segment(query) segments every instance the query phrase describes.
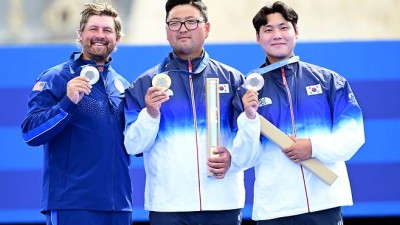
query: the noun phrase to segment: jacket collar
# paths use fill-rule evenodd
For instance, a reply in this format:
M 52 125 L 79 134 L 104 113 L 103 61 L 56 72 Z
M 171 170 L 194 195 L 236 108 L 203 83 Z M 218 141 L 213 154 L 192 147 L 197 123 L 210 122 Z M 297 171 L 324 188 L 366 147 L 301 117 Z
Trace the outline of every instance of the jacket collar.
M 94 60 L 83 60 L 82 57 L 83 52 L 73 52 L 70 57 L 71 64 L 70 65 L 71 73 L 74 73 L 80 71 L 82 66 L 89 65 L 96 67 L 98 66 Z M 112 59 L 111 56 L 109 60 L 105 65 L 104 63 L 104 71 L 107 71 L 111 65 L 110 66 Z
M 172 71 L 177 71 L 188 72 L 189 64 L 189 60 L 185 60 L 180 58 L 173 52 L 171 52 L 164 59 L 161 63 L 158 69 L 158 73 Z M 190 74 L 198 74 L 202 72 L 207 66 L 209 63 L 210 58 L 207 52 L 203 50 L 203 54 L 199 57 L 192 59 L 191 60 L 193 71 L 192 73 L 187 73 Z

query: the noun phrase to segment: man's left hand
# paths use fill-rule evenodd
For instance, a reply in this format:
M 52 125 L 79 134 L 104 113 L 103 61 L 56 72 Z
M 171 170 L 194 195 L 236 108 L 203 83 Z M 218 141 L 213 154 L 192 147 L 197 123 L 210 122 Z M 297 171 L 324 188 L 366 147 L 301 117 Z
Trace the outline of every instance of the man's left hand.
M 218 156 L 213 156 L 208 158 L 208 161 L 209 171 L 214 174 L 214 175 L 217 179 L 221 179 L 225 177 L 225 175 L 229 169 L 231 164 L 231 156 L 229 152 L 225 147 L 219 146 L 212 152 Z

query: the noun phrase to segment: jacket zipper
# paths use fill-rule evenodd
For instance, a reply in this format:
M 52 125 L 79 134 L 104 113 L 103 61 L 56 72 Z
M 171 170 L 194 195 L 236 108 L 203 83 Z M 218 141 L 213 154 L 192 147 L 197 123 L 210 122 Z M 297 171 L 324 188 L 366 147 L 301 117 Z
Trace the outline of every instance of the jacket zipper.
M 202 211 L 202 207 L 201 188 L 200 171 L 199 154 L 198 135 L 197 124 L 197 120 L 196 107 L 195 100 L 193 83 L 192 74 L 190 74 L 189 77 L 190 92 L 191 96 L 192 106 L 193 120 L 194 128 L 195 134 L 194 132 L 196 144 L 197 169 L 198 183 L 199 206 L 201 212 Z M 190 59 L 188 59 L 188 64 L 189 62 L 188 68 L 189 72 L 193 73 L 193 69 L 192 60 Z
M 112 168 L 111 191 L 111 204 L 112 210 L 115 210 L 115 189 L 114 191 L 115 185 L 115 162 L 116 158 L 115 153 L 116 155 L 115 142 L 115 134 L 113 128 L 111 133 L 112 135 L 113 144 L 112 153 Z M 108 69 L 104 68 L 103 73 L 101 76 L 102 80 L 103 80 L 106 96 L 109 106 L 110 119 L 111 127 L 114 127 L 114 122 L 112 114 L 113 106 L 112 100 L 110 98 L 110 91 L 108 87 L 107 78 L 106 76 L 108 72 Z
M 296 137 L 297 136 L 296 131 L 294 114 L 292 97 L 291 94 L 289 87 L 287 83 L 284 67 L 281 67 L 281 72 L 282 76 L 283 84 L 286 90 L 289 104 L 290 112 L 292 127 L 292 132 L 294 137 Z M 308 195 L 307 188 L 305 180 L 304 171 L 303 167 L 300 163 L 301 173 L 302 171 L 303 184 L 305 191 L 308 212 L 310 212 L 310 207 Z

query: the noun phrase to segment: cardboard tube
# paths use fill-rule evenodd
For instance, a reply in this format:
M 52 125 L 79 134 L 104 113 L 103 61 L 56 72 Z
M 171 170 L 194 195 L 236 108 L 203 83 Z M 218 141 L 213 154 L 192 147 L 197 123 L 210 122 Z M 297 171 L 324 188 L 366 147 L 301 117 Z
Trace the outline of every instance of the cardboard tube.
M 219 88 L 218 90 L 219 82 L 219 78 L 206 78 L 206 103 L 207 117 L 206 115 L 207 121 L 207 157 L 217 157 L 220 155 L 212 153 L 216 147 L 220 145 L 220 115 L 219 92 Z M 214 176 L 216 175 L 208 171 L 208 176 Z
M 261 130 L 261 134 L 268 138 L 271 141 L 278 145 L 279 147 L 284 148 L 288 147 L 294 144 L 294 141 L 271 123 L 262 116 L 260 114 Z M 325 182 L 330 185 L 336 180 L 338 176 L 332 171 L 322 163 L 322 162 L 315 158 L 312 158 L 299 162 L 310 171 L 316 175 Z

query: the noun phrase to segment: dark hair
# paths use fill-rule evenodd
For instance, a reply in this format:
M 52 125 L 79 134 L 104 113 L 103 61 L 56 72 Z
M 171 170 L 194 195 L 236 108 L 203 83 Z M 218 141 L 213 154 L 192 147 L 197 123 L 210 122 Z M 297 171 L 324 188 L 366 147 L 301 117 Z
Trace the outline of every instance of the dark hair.
M 207 6 L 200 0 L 168 0 L 166 3 L 165 7 L 166 13 L 166 19 L 168 18 L 170 10 L 174 7 L 178 5 L 187 5 L 185 4 L 191 5 L 199 10 L 201 14 L 205 21 L 208 21 L 207 10 Z
M 268 24 L 267 15 L 275 13 L 279 13 L 288 21 L 292 24 L 295 30 L 297 25 L 298 17 L 297 13 L 290 7 L 283 2 L 279 1 L 276 1 L 271 7 L 267 6 L 262 7 L 257 13 L 254 17 L 252 21 L 257 34 L 259 34 L 259 30 L 261 26 Z

